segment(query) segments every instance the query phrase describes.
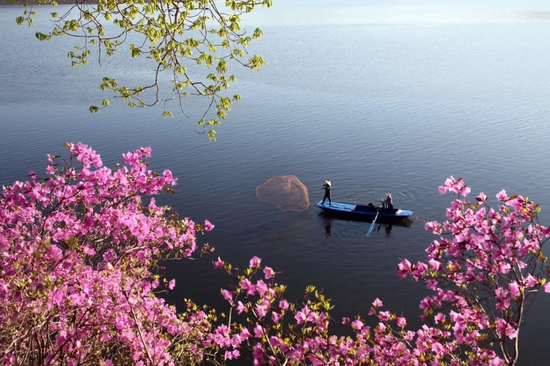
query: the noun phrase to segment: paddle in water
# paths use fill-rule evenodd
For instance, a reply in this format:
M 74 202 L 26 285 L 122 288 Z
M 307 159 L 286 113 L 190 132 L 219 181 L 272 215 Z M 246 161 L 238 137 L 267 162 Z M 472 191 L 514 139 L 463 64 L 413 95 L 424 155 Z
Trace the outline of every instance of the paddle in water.
M 367 232 L 366 236 L 369 236 L 372 231 L 375 224 L 378 216 L 383 206 L 383 200 L 382 203 L 378 209 L 374 219 L 373 220 Z

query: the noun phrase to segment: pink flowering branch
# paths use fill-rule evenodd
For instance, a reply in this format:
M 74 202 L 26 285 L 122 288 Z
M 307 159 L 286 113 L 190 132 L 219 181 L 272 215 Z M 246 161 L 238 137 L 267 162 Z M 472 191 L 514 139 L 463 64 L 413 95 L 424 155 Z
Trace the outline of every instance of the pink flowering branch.
M 50 155 L 46 179 L 40 182 L 33 172 L 29 181 L 16 183 L 3 189 L 0 199 L 0 272 L 0 361 L 4 364 L 50 364 L 54 363 L 108 364 L 114 361 L 162 365 L 170 363 L 181 336 L 194 322 L 177 315 L 174 308 L 154 295 L 159 282 L 154 274 L 161 260 L 169 258 L 189 258 L 193 253 L 203 251 L 197 245 L 197 235 L 214 227 L 207 221 L 204 228 L 188 219 L 179 219 L 166 208 L 156 206 L 154 199 L 143 205 L 142 196 L 169 192 L 176 181 L 168 170 L 159 175 L 149 170 L 144 161 L 150 154 L 150 149 L 144 148 L 124 155 L 125 164 L 112 170 L 104 167 L 98 154 L 85 144 L 67 144 L 70 156 L 62 167 Z M 207 335 L 196 333 L 195 343 L 200 344 Z M 190 360 L 198 357 L 183 352 Z
M 427 222 L 425 228 L 442 237 L 427 248 L 428 262 L 411 263 L 405 260 L 399 264 L 400 276 L 410 275 L 416 280 L 424 280 L 428 288 L 438 294 L 426 297 L 421 304 L 426 318 L 431 318 L 442 324 L 450 319 L 456 339 L 460 344 L 475 348 L 480 344 L 495 339 L 507 364 L 515 364 L 519 355 L 519 330 L 523 317 L 526 303 L 543 288 L 547 279 L 546 259 L 542 254 L 542 247 L 548 238 L 549 230 L 538 222 L 537 214 L 541 210 L 537 205 L 519 195 L 508 197 L 505 191 L 498 192 L 497 197 L 502 203 L 497 211 L 487 206 L 487 196 L 481 192 L 476 198 L 475 204 L 462 200 L 460 196 L 466 196 L 470 191 L 463 181 L 450 177 L 440 189 L 441 193 L 452 191 L 459 196 L 447 211 L 447 221 L 443 223 Z M 437 312 L 446 307 L 451 310 L 447 313 Z M 451 234 L 451 239 L 446 238 L 445 234 Z

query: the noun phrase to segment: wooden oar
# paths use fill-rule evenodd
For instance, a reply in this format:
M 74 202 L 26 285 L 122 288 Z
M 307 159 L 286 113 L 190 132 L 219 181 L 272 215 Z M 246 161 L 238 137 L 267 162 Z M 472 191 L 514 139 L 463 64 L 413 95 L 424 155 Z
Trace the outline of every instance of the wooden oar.
M 383 201 L 377 212 L 374 219 L 371 224 L 367 232 L 366 236 L 369 236 L 372 231 L 375 224 L 380 211 L 382 209 L 383 203 Z

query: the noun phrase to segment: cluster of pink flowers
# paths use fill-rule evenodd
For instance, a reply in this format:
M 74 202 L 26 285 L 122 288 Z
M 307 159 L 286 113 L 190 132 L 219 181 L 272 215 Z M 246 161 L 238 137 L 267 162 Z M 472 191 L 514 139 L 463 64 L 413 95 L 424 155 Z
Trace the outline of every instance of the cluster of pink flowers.
M 537 204 L 519 195 L 508 197 L 504 189 L 495 196 L 501 202 L 497 209 L 487 207 L 487 197 L 483 192 L 477 196 L 475 204 L 462 200 L 471 191 L 461 179 L 450 177 L 440 189 L 441 194 L 450 191 L 459 195 L 447 210 L 447 222 L 427 222 L 424 227 L 441 237 L 427 248 L 428 261 L 414 264 L 404 259 L 398 266 L 399 275 L 403 277 L 410 276 L 416 280 L 424 280 L 428 289 L 434 291 L 435 295 L 426 297 L 421 303 L 425 319 L 433 319 L 436 325 L 452 330 L 451 336 L 458 346 L 471 348 L 477 354 L 489 355 L 494 350 L 483 350 L 484 346 L 491 340 L 497 344 L 504 363 L 513 365 L 518 357 L 519 331 L 526 305 L 540 290 L 550 292 L 546 259 L 542 252 L 542 247 L 550 235 L 550 229 L 538 222 L 537 215 L 540 209 Z M 497 362 L 500 358 L 490 356 Z
M 58 166 L 56 157 L 49 156 L 48 178 L 40 183 L 32 172 L 31 180 L 3 188 L 0 204 L 0 338 L 2 342 L 0 349 L 1 364 L 107 364 L 123 360 L 159 365 L 169 363 L 171 339 L 185 334 L 186 322 L 177 316 L 175 309 L 152 293 L 161 286 L 153 272 L 155 263 L 167 256 L 189 257 L 197 249 L 196 234 L 202 228 L 188 219 L 176 220 L 169 217 L 167 208 L 157 206 L 153 197 L 146 205 L 142 197 L 160 192 L 177 183 L 170 173 L 156 174 L 147 168 L 144 159 L 152 154 L 148 147 L 124 154 L 125 165 L 114 170 L 104 167 L 99 155 L 85 144 L 67 144 L 70 155 L 67 165 Z M 204 227 L 208 230 L 213 227 L 207 222 Z
M 156 292 L 175 289 L 175 280 L 158 276 L 162 260 L 184 258 L 212 249 L 197 244 L 197 234 L 214 229 L 210 221 L 200 225 L 187 218 L 180 219 L 166 207 L 157 205 L 152 195 L 171 190 L 176 181 L 169 170 L 159 175 L 149 170 L 144 159 L 152 155 L 149 147 L 123 154 L 125 164 L 114 169 L 104 167 L 99 155 L 85 144 L 68 144 L 69 158 L 64 165 L 58 165 L 59 157 L 48 156 L 47 178 L 40 182 L 32 171 L 29 180 L 4 187 L 0 199 L 0 359 L 3 364 L 77 364 L 111 365 L 116 364 L 161 365 L 206 363 L 225 364 L 249 354 L 253 365 L 270 364 L 354 365 L 361 364 L 424 365 L 505 365 L 513 365 L 517 362 L 519 332 L 527 302 L 540 291 L 550 292 L 547 267 L 541 249 L 550 234 L 550 229 L 537 222 L 538 205 L 521 196 L 508 197 L 504 190 L 496 196 L 501 203 L 496 210 L 487 206 L 487 195 L 480 193 L 473 204 L 463 199 L 471 191 L 461 179 L 449 178 L 439 191 L 458 194 L 447 210 L 447 222 L 425 222 L 425 228 L 440 237 L 427 247 L 427 260 L 415 263 L 403 259 L 397 266 L 399 276 L 424 282 L 432 293 L 420 302 L 425 324 L 416 330 L 407 329 L 407 319 L 383 308 L 382 300 L 375 299 L 368 313 L 371 319 L 345 317 L 339 322 L 350 328 L 347 336 L 330 334 L 332 302 L 313 286 L 307 286 L 303 301 L 293 303 L 284 298 L 286 286 L 275 283 L 277 272 L 254 256 L 242 273 L 218 257 L 213 263 L 215 269 L 223 269 L 235 278 L 235 286 L 221 290 L 221 296 L 229 303 L 229 315 L 219 317 L 213 309 L 199 307 L 189 300 L 185 311 L 178 315 Z

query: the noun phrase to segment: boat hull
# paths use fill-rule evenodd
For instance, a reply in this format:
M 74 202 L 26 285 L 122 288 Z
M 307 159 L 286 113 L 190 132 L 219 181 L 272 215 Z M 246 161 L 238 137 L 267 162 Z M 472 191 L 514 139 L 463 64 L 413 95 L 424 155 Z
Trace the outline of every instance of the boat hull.
M 380 212 L 377 221 L 394 222 L 403 220 L 410 217 L 414 210 L 400 209 L 384 209 L 366 205 L 360 205 L 331 201 L 333 203 L 329 205 L 328 200 L 323 204 L 321 200 L 317 205 L 323 212 L 342 217 L 359 220 L 372 221 L 375 217 L 378 209 Z

